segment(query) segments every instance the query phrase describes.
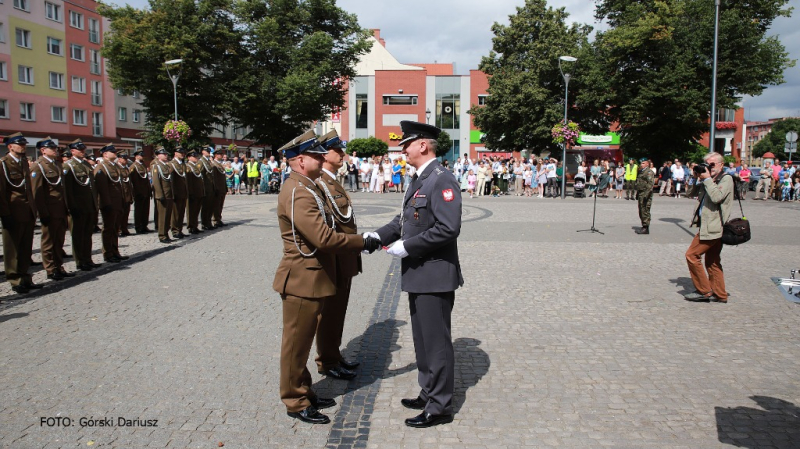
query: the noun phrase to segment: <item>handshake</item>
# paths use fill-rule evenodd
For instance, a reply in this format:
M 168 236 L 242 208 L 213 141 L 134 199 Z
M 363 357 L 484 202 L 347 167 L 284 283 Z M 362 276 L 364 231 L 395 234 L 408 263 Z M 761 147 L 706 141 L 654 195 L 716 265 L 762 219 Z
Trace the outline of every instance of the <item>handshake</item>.
M 380 249 L 382 245 L 379 234 L 373 232 L 367 232 L 362 234 L 364 241 L 364 248 L 363 253 L 367 254 L 371 254 Z M 403 240 L 398 240 L 389 247 L 385 248 L 388 254 L 395 257 L 403 258 L 409 255 L 408 254 L 404 247 Z

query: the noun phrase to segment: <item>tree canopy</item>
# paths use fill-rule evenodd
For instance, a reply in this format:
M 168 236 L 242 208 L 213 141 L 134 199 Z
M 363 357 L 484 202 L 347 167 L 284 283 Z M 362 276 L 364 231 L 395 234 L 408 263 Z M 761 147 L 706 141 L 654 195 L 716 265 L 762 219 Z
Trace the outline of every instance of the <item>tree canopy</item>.
M 436 157 L 443 157 L 452 149 L 453 143 L 451 136 L 445 131 L 441 131 L 437 139 Z
M 761 157 L 768 152 L 772 152 L 778 160 L 789 160 L 788 153 L 785 149 L 786 141 L 785 137 L 787 132 L 794 131 L 800 135 L 800 119 L 796 118 L 790 118 L 784 120 L 778 121 L 773 124 L 770 132 L 753 147 L 753 156 L 757 157 Z M 792 155 L 794 160 L 798 160 L 797 145 L 795 141 L 795 151 Z
M 388 153 L 388 144 L 385 142 L 375 137 L 369 137 L 367 138 L 357 138 L 350 140 L 347 144 L 347 151 L 351 153 L 356 152 L 358 157 L 369 157 L 377 155 L 384 155 Z

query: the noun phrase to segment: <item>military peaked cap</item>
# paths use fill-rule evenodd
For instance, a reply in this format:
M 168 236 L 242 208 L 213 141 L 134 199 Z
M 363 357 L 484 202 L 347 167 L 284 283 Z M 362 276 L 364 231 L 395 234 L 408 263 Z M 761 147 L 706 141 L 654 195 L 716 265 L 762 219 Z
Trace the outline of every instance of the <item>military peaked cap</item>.
M 442 130 L 434 126 L 422 123 L 410 121 L 401 121 L 400 124 L 403 134 L 402 138 L 398 145 L 402 146 L 406 143 L 414 140 L 423 138 L 428 139 L 437 139 Z
M 37 142 L 36 147 L 38 149 L 45 148 L 50 148 L 57 149 L 58 145 L 54 142 L 50 136 L 48 136 L 48 137 L 44 139 Z
M 318 141 L 321 146 L 327 150 L 334 149 L 346 149 L 346 142 L 341 140 L 336 130 L 333 130 L 318 138 Z
M 75 141 L 71 142 L 68 146 L 69 149 L 72 149 L 85 150 L 86 148 L 85 144 L 83 143 L 81 139 L 76 139 Z
M 3 143 L 7 145 L 10 144 L 16 144 L 24 146 L 27 145 L 28 142 L 22 133 L 19 132 L 8 136 L 3 139 Z
M 309 130 L 292 140 L 277 150 L 283 152 L 286 159 L 291 159 L 304 153 L 315 154 L 327 154 L 327 150 L 321 147 L 318 142 L 315 134 L 313 130 Z

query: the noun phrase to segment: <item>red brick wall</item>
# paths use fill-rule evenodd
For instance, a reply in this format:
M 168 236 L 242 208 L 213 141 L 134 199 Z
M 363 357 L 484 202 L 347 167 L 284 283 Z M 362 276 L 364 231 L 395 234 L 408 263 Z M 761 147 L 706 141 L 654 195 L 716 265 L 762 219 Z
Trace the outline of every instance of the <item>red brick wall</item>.
M 386 70 L 384 71 L 376 71 L 375 78 L 375 137 L 385 141 L 391 146 L 396 146 L 398 141 L 389 141 L 389 134 L 394 133 L 398 135 L 403 135 L 399 126 L 383 126 L 383 114 L 417 114 L 417 121 L 425 122 L 426 118 L 425 114 L 426 78 L 427 72 L 422 70 L 418 71 L 404 71 Z M 401 105 L 383 105 L 383 94 L 390 95 L 418 95 L 418 104 L 407 106 Z

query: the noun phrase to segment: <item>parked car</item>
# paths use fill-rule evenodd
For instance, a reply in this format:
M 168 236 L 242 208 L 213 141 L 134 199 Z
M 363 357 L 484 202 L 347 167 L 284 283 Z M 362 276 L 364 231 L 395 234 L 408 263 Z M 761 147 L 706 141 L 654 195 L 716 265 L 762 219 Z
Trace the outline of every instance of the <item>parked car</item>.
M 757 167 L 752 167 L 750 168 L 751 174 L 749 184 L 749 191 L 755 191 L 755 190 L 760 179 L 760 174 L 761 168 Z

